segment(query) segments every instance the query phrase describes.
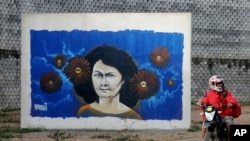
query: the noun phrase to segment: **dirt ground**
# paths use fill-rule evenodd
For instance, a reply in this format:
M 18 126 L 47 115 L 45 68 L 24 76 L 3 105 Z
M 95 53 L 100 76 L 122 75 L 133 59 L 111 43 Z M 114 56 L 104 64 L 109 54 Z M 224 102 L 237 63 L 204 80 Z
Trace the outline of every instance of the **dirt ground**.
M 97 130 L 50 130 L 34 131 L 32 130 L 24 131 L 20 129 L 20 111 L 18 110 L 2 113 L 0 111 L 0 127 L 2 131 L 0 132 L 0 141 L 6 141 L 4 140 L 13 141 L 22 141 L 20 140 L 27 141 L 174 141 L 183 139 L 194 138 L 200 138 L 201 117 L 199 116 L 200 111 L 196 105 L 192 105 L 191 114 L 191 125 L 190 129 L 184 130 L 153 130 L 133 131 L 129 130 L 113 131 L 108 130 L 103 131 Z M 234 120 L 235 124 L 250 124 L 250 104 L 242 104 L 242 115 L 238 118 Z M 5 131 L 3 131 L 4 129 L 9 129 Z

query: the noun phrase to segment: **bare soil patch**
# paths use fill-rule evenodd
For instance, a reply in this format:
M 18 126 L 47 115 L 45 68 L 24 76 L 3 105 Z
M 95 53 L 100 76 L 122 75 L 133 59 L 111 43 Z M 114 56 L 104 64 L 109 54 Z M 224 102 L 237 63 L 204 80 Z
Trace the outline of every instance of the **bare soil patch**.
M 122 130 L 118 131 L 102 130 L 53 130 L 31 129 L 20 129 L 20 110 L 8 111 L 0 110 L 0 141 L 6 141 L 4 140 L 14 141 L 19 141 L 23 140 L 28 141 L 167 141 L 173 141 L 190 138 L 200 138 L 201 121 L 200 112 L 199 108 L 195 105 L 192 105 L 191 114 L 191 127 L 186 130 L 145 130 L 141 131 L 135 130 Z M 242 104 L 242 114 L 239 118 L 235 119 L 235 124 L 250 124 L 250 104 Z

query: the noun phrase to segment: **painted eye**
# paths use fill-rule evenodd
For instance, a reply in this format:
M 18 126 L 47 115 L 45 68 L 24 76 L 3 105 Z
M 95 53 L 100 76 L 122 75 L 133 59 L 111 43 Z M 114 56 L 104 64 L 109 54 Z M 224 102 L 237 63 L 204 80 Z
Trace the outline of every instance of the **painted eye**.
M 116 75 L 110 73 L 105 76 L 109 77 L 115 77 Z
M 103 76 L 102 74 L 98 73 L 94 73 L 93 75 L 94 77 L 98 77 L 99 78 Z

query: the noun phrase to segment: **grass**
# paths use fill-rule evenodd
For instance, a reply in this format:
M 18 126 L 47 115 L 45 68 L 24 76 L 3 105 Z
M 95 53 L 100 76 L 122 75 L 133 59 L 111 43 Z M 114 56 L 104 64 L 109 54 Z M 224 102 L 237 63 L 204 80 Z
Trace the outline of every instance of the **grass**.
M 0 112 L 0 117 L 6 117 L 6 113 L 2 112 L 4 113 Z
M 6 112 L 21 111 L 20 110 L 20 108 L 16 108 L 12 109 L 7 108 L 5 109 L 0 110 L 5 113 Z
M 109 138 L 113 138 L 109 135 L 105 135 L 101 134 L 102 135 L 97 135 L 91 136 L 91 138 L 95 138 L 104 139 L 104 138 L 108 139 Z
M 1 125 L 0 130 L 0 139 L 7 139 L 11 138 L 20 137 L 22 133 L 39 132 L 45 131 L 43 130 L 45 129 L 31 128 L 23 128 L 10 126 L 10 124 L 15 123 L 19 124 L 20 122 L 20 114 L 17 112 L 21 110 L 19 109 L 2 109 L 0 112 L 0 121 Z
M 196 132 L 201 130 L 201 127 L 199 126 L 193 126 L 186 131 L 191 132 Z
M 69 133 L 64 132 L 60 131 L 56 131 L 56 132 L 49 135 L 47 136 L 50 138 L 52 138 L 56 141 L 61 141 L 68 138 L 72 138 L 73 136 Z
M 25 133 L 36 132 L 41 132 L 45 130 L 43 129 L 35 129 L 25 128 L 21 129 L 18 127 L 13 127 L 8 126 L 4 127 L 1 127 L 0 130 L 0 139 L 5 138 L 5 139 L 19 137 L 21 133 Z
M 133 135 L 125 135 L 127 136 L 121 135 L 117 137 L 113 137 L 113 138 L 109 135 L 105 135 L 101 134 L 99 135 L 95 135 L 90 138 L 108 139 L 111 141 L 138 141 L 139 140 L 139 136 L 137 135 L 131 136 Z M 146 140 L 149 141 L 154 141 L 152 140 Z
M 250 101 L 239 101 L 240 104 L 243 105 L 249 106 L 250 105 Z
M 110 141 L 138 141 L 139 140 L 139 136 L 137 135 L 131 136 L 133 135 L 128 135 L 124 136 L 122 135 L 116 138 L 114 138 Z

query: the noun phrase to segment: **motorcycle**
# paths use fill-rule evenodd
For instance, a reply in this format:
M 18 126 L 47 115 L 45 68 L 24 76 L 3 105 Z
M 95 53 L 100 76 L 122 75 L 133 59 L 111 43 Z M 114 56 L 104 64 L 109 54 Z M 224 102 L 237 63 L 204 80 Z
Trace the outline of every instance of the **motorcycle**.
M 201 114 L 204 114 L 205 118 L 205 124 L 209 124 L 210 125 L 207 129 L 204 139 L 206 141 L 212 140 L 213 141 L 227 141 L 227 130 L 225 122 L 222 121 L 222 117 L 220 115 L 221 111 L 220 111 L 212 106 L 210 106 L 202 105 L 204 109 L 204 112 Z

